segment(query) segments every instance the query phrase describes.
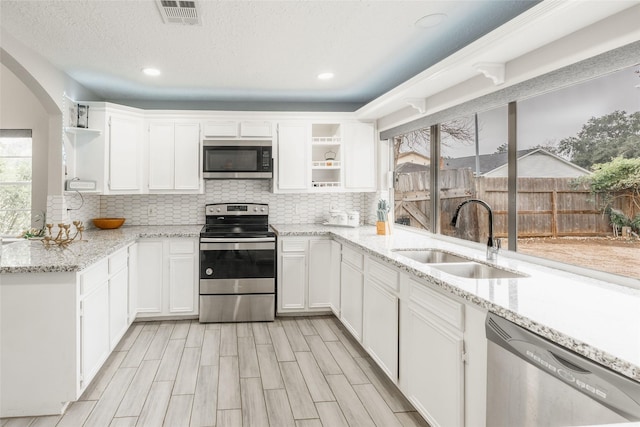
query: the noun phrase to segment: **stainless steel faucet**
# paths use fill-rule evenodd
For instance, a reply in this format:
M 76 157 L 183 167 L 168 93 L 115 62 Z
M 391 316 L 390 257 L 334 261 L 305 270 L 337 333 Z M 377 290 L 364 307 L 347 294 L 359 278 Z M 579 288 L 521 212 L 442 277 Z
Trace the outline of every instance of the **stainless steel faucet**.
M 487 244 L 486 260 L 490 261 L 496 261 L 499 250 L 501 246 L 501 242 L 500 239 L 494 239 L 493 234 L 493 212 L 490 206 L 485 202 L 479 199 L 468 199 L 459 204 L 455 211 L 451 221 L 451 226 L 457 227 L 458 217 L 460 211 L 463 206 L 469 203 L 475 203 L 479 204 L 487 209 L 489 216 L 489 234 Z

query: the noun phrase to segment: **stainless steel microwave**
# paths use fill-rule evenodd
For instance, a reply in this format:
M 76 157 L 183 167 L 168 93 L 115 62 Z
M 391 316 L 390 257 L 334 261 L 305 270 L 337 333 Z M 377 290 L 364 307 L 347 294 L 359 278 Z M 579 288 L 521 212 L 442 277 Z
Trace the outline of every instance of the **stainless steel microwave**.
M 272 140 L 203 140 L 203 178 L 208 179 L 269 179 L 273 177 Z

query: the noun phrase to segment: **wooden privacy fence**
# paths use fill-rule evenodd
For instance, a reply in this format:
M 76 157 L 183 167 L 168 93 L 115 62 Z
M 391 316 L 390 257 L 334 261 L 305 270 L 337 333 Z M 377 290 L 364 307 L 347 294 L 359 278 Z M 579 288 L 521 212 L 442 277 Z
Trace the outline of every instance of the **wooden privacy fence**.
M 608 216 L 601 213 L 601 196 L 594 197 L 586 186 L 576 186 L 574 178 L 519 178 L 517 182 L 518 190 L 518 237 L 606 236 L 613 234 Z M 507 209 L 508 199 L 507 178 L 481 177 L 475 178 L 470 169 L 440 170 L 440 179 L 441 233 L 449 235 L 455 235 L 465 228 L 465 238 L 476 240 L 486 237 L 488 217 L 485 209 L 470 205 L 464 208 L 459 229 L 455 231 L 450 225 L 451 216 L 458 204 L 464 200 L 471 197 L 482 199 L 492 206 L 494 214 L 494 232 L 497 237 L 507 237 Z M 430 217 L 429 206 L 430 197 L 429 184 L 429 171 L 401 174 L 396 178 L 395 195 L 395 214 L 397 219 L 407 224 L 428 229 Z M 638 213 L 629 198 L 619 197 L 614 201 L 614 208 L 621 210 L 631 218 Z

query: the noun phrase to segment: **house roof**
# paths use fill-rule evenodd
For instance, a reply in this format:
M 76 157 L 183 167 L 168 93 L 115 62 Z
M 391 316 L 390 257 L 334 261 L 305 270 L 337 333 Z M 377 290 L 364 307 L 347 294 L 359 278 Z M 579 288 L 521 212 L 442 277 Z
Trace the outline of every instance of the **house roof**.
M 486 154 L 478 156 L 479 160 L 480 175 L 485 175 L 496 170 L 507 166 L 507 152 L 501 153 Z M 561 157 L 541 148 L 532 148 L 534 149 L 520 150 L 517 153 L 517 159 L 519 160 L 537 153 L 546 155 L 552 157 L 554 160 L 559 161 L 576 169 L 585 174 L 590 174 L 589 171 Z M 458 158 L 444 159 L 442 169 L 462 169 L 466 168 L 476 171 L 476 156 L 467 156 Z

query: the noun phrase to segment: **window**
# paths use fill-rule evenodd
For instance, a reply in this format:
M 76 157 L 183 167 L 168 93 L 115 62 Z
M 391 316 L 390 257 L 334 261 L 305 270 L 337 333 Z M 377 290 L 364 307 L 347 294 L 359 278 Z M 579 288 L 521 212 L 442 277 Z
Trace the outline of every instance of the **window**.
M 457 228 L 450 223 L 458 204 L 471 198 L 483 200 L 492 208 L 494 237 L 502 239 L 502 248 L 553 261 L 636 279 L 640 279 L 637 261 L 640 257 L 640 65 L 636 64 L 581 83 L 550 90 L 540 87 L 536 96 L 525 92 L 521 100 L 487 111 L 459 116 L 454 120 L 438 120 L 448 115 L 428 117 L 415 122 L 422 126 L 430 126 L 395 137 L 396 173 L 394 189 L 397 223 L 483 244 L 487 242 L 489 227 L 488 211 L 477 204 L 466 205 L 459 213 Z M 509 165 L 509 122 L 517 124 L 512 129 L 515 169 Z M 430 170 L 437 166 L 437 175 Z M 469 109 L 463 106 L 454 111 Z M 430 183 L 437 176 L 437 183 Z
M 32 226 L 31 196 L 32 192 L 32 145 L 31 130 L 0 130 L 0 235 L 15 237 Z
M 640 257 L 640 119 L 640 67 L 634 66 L 559 90 L 526 99 L 518 102 L 518 252 L 640 279 L 638 264 Z
M 412 226 L 431 231 L 431 190 L 430 179 L 431 157 L 430 129 L 427 128 L 408 133 L 394 138 L 394 202 L 395 209 L 394 213 L 395 223 Z

